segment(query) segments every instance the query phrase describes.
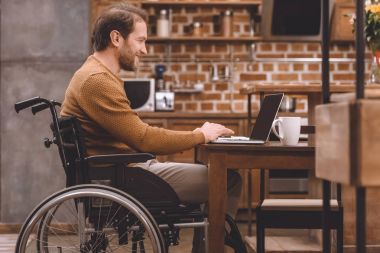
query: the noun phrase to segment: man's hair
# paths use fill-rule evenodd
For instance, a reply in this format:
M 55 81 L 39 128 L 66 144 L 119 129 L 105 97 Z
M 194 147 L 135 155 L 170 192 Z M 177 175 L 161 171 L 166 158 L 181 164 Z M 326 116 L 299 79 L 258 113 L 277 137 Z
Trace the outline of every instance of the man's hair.
M 92 43 L 94 51 L 101 51 L 107 48 L 107 47 L 110 42 L 110 31 L 117 30 L 124 37 L 122 38 L 127 38 L 131 32 L 133 32 L 135 23 L 143 21 L 147 24 L 148 14 L 143 10 L 134 6 L 129 5 L 125 3 L 119 3 L 114 5 L 113 5 L 102 12 L 95 22 L 92 35 Z

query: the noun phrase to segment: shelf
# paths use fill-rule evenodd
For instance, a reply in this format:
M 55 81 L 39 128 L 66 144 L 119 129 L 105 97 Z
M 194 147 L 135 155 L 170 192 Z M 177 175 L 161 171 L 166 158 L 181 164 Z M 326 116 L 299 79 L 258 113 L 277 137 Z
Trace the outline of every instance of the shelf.
M 203 92 L 203 89 L 186 88 L 185 88 L 180 88 L 172 90 L 176 93 L 199 93 Z
M 185 0 L 179 1 L 163 1 L 153 0 L 151 1 L 141 1 L 142 6 L 143 5 L 154 5 L 158 6 L 167 5 L 190 6 L 200 6 L 198 5 L 204 6 L 208 6 L 206 5 L 213 6 L 245 6 L 258 5 L 262 4 L 262 0 L 256 0 L 242 1 L 236 2 L 236 0 L 214 1 L 201 1 L 197 0 L 193 1 L 183 1 Z
M 262 37 L 257 36 L 247 37 L 232 37 L 212 36 L 204 36 L 200 37 L 190 36 L 181 36 L 163 37 L 149 36 L 147 42 L 167 42 L 174 41 L 183 42 L 194 41 L 215 42 L 253 42 L 262 40 Z

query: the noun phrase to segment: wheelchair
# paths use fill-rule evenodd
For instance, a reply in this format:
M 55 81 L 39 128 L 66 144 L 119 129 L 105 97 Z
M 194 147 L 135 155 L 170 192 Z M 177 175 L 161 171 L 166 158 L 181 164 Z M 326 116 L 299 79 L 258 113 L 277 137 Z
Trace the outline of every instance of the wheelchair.
M 177 195 L 167 182 L 150 172 L 138 167 L 128 167 L 128 164 L 143 162 L 155 158 L 152 154 L 145 153 L 100 155 L 86 157 L 85 147 L 83 139 L 84 134 L 79 123 L 75 117 L 58 117 L 57 108 L 62 105 L 58 102 L 38 97 L 34 97 L 15 104 L 16 113 L 29 107 L 34 114 L 49 108 L 52 118 L 51 129 L 53 134 L 51 139 L 45 137 L 44 144 L 48 149 L 52 144 L 56 144 L 66 177 L 66 188 L 53 194 L 41 202 L 29 215 L 21 228 L 16 245 L 15 253 L 33 252 L 44 253 L 60 252 L 100 253 L 111 252 L 142 252 L 165 253 L 169 252 L 169 246 L 178 245 L 180 228 L 187 228 L 204 229 L 206 249 L 207 252 L 207 217 L 198 205 L 190 205 L 181 203 Z M 226 214 L 225 231 L 225 244 L 233 249 L 235 253 L 247 253 L 246 248 L 234 220 Z

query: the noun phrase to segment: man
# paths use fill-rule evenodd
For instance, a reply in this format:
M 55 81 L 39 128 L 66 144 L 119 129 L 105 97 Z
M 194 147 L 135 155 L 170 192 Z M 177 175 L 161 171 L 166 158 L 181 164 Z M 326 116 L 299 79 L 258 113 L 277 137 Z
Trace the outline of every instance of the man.
M 135 71 L 139 61 L 139 57 L 147 53 L 145 43 L 147 39 L 147 15 L 143 10 L 123 4 L 117 4 L 103 12 L 94 24 L 93 41 L 94 52 L 74 75 L 67 89 L 61 112 L 61 116 L 75 116 L 80 122 L 85 134 L 85 143 L 88 155 L 110 154 L 114 153 L 149 152 L 155 154 L 170 154 L 193 148 L 194 146 L 211 141 L 222 135 L 232 135 L 233 131 L 221 125 L 207 122 L 200 127 L 192 131 L 174 131 L 150 126 L 142 121 L 130 107 L 130 103 L 124 91 L 123 82 L 118 76 L 120 70 Z M 208 172 L 206 166 L 197 164 L 167 163 L 161 163 L 155 160 L 135 165 L 151 171 L 161 177 L 171 185 L 178 195 L 181 201 L 188 203 L 203 203 L 207 201 L 208 193 Z M 241 179 L 238 173 L 234 171 L 228 171 L 228 213 L 235 215 L 241 190 Z

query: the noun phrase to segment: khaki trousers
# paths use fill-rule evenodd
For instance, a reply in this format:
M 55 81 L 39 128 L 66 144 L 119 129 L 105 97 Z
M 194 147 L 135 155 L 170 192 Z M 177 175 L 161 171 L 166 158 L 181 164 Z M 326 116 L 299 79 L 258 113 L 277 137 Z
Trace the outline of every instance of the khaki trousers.
M 152 172 L 168 182 L 177 194 L 180 200 L 185 203 L 198 204 L 207 203 L 208 197 L 208 170 L 207 166 L 199 164 L 178 163 L 170 162 L 161 163 L 154 159 L 155 160 L 150 160 L 144 163 L 138 163 L 136 165 Z M 242 180 L 240 175 L 237 171 L 230 169 L 227 172 L 227 203 L 226 212 L 233 217 L 235 217 L 238 206 L 240 196 L 242 187 Z M 194 232 L 192 253 L 201 253 L 205 252 L 204 234 L 204 230 L 199 228 L 195 228 Z M 205 210 L 207 213 L 207 204 Z
M 150 171 L 165 180 L 174 190 L 177 194 L 180 200 L 185 203 L 198 204 L 206 203 L 208 199 L 208 169 L 206 165 L 198 164 L 167 162 L 161 163 L 154 159 L 143 163 L 137 163 L 135 166 L 141 167 Z M 227 172 L 227 208 L 226 212 L 233 217 L 235 217 L 238 206 L 240 196 L 242 187 L 242 180 L 240 175 L 236 170 L 229 169 Z

